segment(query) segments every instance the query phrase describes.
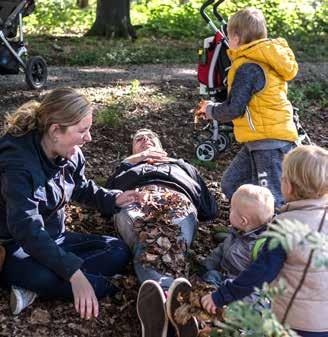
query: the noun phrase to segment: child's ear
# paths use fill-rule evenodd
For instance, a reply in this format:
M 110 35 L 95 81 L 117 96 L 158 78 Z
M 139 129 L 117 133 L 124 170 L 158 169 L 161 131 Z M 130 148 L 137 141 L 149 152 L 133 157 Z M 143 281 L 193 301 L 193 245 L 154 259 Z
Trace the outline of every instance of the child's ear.
M 248 219 L 244 216 L 241 216 L 241 220 L 243 227 L 247 227 L 249 223 Z
M 287 179 L 285 181 L 286 187 L 286 191 L 289 196 L 293 195 L 293 186 L 291 182 Z

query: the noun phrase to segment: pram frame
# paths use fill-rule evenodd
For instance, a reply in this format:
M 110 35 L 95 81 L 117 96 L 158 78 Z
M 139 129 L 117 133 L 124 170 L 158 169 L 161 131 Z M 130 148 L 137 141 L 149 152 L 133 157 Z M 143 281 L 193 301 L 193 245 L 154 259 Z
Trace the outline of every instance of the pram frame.
M 2 24 L 3 29 L 0 29 L 0 44 L 2 43 L 9 51 L 19 64 L 18 71 L 26 73 L 26 81 L 32 89 L 38 89 L 42 87 L 46 83 L 47 75 L 47 71 L 46 64 L 42 57 L 39 56 L 33 57 L 29 60 L 27 59 L 28 53 L 27 49 L 24 42 L 23 23 L 23 11 L 24 7 L 28 5 L 29 0 L 22 0 Z M 5 34 L 5 29 L 11 27 L 13 23 L 18 15 L 18 47 L 17 51 L 13 48 Z M 32 63 L 37 64 L 43 68 L 44 73 L 44 77 L 39 85 L 35 83 L 31 80 L 30 70 L 28 63 Z M 26 61 L 25 63 L 22 57 L 22 56 L 26 55 Z
M 0 38 L 1 40 L 11 53 L 17 60 L 23 69 L 26 70 L 26 65 L 23 60 L 22 61 L 21 55 L 27 54 L 27 50 L 24 44 L 23 25 L 23 19 L 22 10 L 27 3 L 27 0 L 23 0 L 14 10 L 8 17 L 6 21 L 4 22 L 3 26 L 5 27 L 11 25 L 14 20 L 18 14 L 19 25 L 18 23 L 19 29 L 19 42 L 20 46 L 17 54 L 15 50 L 14 50 L 6 38 L 4 33 L 3 30 L 0 30 Z
M 221 125 L 217 120 L 213 120 L 202 129 L 204 131 L 210 131 L 212 134 L 208 140 L 198 145 L 196 149 L 196 154 L 197 158 L 203 161 L 209 161 L 214 159 L 217 155 L 219 153 L 224 151 L 230 142 L 233 128 L 226 125 Z M 229 48 L 228 40 L 223 28 L 226 22 L 218 11 L 219 4 L 223 4 L 224 0 L 214 1 L 216 0 L 208 0 L 200 7 L 200 13 L 206 23 L 210 26 L 214 33 L 220 33 L 223 38 L 222 43 Z M 214 82 L 214 74 L 216 66 L 216 61 L 223 45 L 219 43 L 215 48 L 208 74 L 208 84 L 207 88 L 210 99 L 215 102 L 216 101 L 215 96 L 217 92 Z M 206 9 L 213 4 L 213 13 L 221 24 L 221 29 L 219 29 L 206 13 Z M 206 156 L 203 156 L 204 152 Z M 206 157 L 208 153 L 209 157 Z

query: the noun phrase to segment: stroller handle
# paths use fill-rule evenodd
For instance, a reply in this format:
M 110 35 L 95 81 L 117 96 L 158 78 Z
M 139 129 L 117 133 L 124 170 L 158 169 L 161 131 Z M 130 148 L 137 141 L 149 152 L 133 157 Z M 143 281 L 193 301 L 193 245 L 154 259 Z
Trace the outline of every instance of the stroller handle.
M 218 20 L 222 22 L 224 24 L 226 23 L 224 19 L 220 13 L 218 12 L 218 8 L 224 1 L 225 0 L 220 0 L 214 4 L 213 7 L 213 12 L 215 16 L 216 16 Z
M 214 0 L 208 0 L 201 6 L 200 11 L 200 13 L 207 24 L 211 26 L 211 27 L 215 32 L 219 31 L 219 30 L 214 23 L 210 18 L 205 11 L 206 8 L 211 5 L 216 1 Z M 214 5 L 213 12 L 214 14 L 221 22 L 225 23 L 225 22 L 222 16 L 218 13 L 217 8 L 220 4 L 224 2 L 224 0 L 220 0 Z

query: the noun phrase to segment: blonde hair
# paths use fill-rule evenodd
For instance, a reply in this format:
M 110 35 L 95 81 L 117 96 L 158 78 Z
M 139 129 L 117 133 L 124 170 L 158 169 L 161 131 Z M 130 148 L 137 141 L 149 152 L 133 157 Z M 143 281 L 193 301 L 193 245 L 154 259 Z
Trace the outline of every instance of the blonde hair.
M 263 14 L 261 10 L 253 8 L 244 8 L 233 15 L 228 21 L 227 29 L 230 35 L 237 35 L 239 38 L 239 44 L 246 44 L 259 39 L 267 38 L 267 34 L 266 21 Z
M 303 145 L 305 146 L 300 146 L 294 149 L 285 155 L 282 166 L 282 176 L 288 180 L 292 186 L 292 192 L 293 196 L 296 200 L 309 199 L 316 199 L 321 197 L 328 193 L 328 151 L 325 149 L 318 146 L 310 145 Z
M 256 224 L 264 224 L 270 221 L 274 214 L 274 198 L 271 192 L 268 188 L 256 185 L 250 184 L 244 184 L 239 187 L 233 195 L 234 198 L 238 198 L 238 207 L 241 212 L 247 211 L 251 216 L 252 220 L 256 222 Z
M 30 101 L 21 106 L 15 113 L 6 115 L 4 133 L 8 133 L 16 137 L 22 136 L 32 130 L 36 129 L 42 134 L 46 133 L 52 124 L 59 124 L 63 131 L 69 126 L 76 124 L 92 111 L 92 106 L 87 98 L 73 89 L 69 88 L 59 88 L 48 93 L 40 103 L 36 101 Z

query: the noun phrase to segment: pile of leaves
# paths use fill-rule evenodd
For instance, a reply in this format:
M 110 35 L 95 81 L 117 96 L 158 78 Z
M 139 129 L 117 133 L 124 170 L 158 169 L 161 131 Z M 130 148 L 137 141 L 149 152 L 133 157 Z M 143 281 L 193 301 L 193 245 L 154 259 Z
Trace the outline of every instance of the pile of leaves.
M 152 266 L 158 271 L 166 275 L 170 275 L 176 277 L 183 275 L 189 276 L 189 265 L 185 257 L 186 249 L 186 245 L 185 241 L 181 239 L 181 231 L 180 226 L 173 220 L 186 216 L 190 207 L 190 201 L 183 197 L 181 194 L 165 188 L 161 188 L 162 191 L 150 191 L 148 195 L 148 200 L 141 207 L 141 211 L 144 215 L 135 221 L 134 228 L 138 234 L 139 240 L 145 248 L 145 250 L 140 257 L 141 262 L 146 266 Z
M 207 321 L 214 322 L 218 320 L 223 320 L 223 310 L 219 309 L 215 315 L 211 314 L 204 310 L 201 304 L 201 298 L 206 295 L 214 291 L 215 291 L 215 287 L 211 285 L 201 282 L 200 282 L 195 278 L 191 280 L 192 284 L 192 291 L 183 294 L 179 293 L 177 299 L 180 304 L 179 308 L 174 313 L 176 321 L 180 324 L 185 325 L 192 317 L 196 317 L 197 321 L 201 323 L 201 325 L 205 326 Z

